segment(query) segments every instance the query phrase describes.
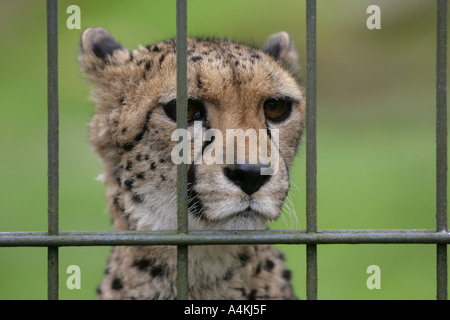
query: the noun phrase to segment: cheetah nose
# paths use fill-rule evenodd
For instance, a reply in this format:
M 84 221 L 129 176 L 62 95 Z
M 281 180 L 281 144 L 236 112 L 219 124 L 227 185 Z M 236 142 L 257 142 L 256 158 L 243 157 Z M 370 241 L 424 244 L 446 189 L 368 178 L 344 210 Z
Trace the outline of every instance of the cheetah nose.
M 256 164 L 237 164 L 237 165 L 226 167 L 224 169 L 224 173 L 226 177 L 236 185 L 240 187 L 242 191 L 243 191 L 249 195 L 251 195 L 257 191 L 270 179 L 270 175 L 261 175 L 261 169 L 269 166 L 270 165 Z

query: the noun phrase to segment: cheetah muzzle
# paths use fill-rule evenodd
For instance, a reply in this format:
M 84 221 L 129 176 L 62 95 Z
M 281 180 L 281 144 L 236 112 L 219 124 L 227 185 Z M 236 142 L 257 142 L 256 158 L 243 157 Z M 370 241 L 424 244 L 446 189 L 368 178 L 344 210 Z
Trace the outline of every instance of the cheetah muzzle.
M 281 209 L 289 188 L 289 170 L 301 139 L 304 125 L 305 106 L 302 89 L 298 82 L 297 55 L 290 37 L 285 31 L 269 37 L 262 50 L 223 39 L 189 38 L 187 50 L 188 72 L 188 131 L 194 136 L 194 129 L 202 129 L 204 134 L 213 128 L 217 134 L 203 139 L 200 149 L 192 147 L 188 164 L 189 230 L 263 230 L 281 214 Z M 89 28 L 83 32 L 80 45 L 79 63 L 86 78 L 92 85 L 92 97 L 97 109 L 90 124 L 90 140 L 103 165 L 103 179 L 107 186 L 108 209 L 113 217 L 113 225 L 116 230 L 176 230 L 176 166 L 172 152 L 179 142 L 171 138 L 176 128 L 176 41 L 168 40 L 131 51 L 119 45 L 104 28 Z M 269 245 L 189 246 L 189 299 L 295 299 L 290 282 L 290 272 L 285 269 L 283 255 Z M 98 288 L 98 296 L 102 299 L 176 299 L 176 246 L 122 246 L 114 247 L 102 282 Z M 220 144 L 230 129 L 252 130 L 265 136 L 254 143 L 244 139 L 244 161 L 195 162 L 198 156 L 207 153 L 216 160 L 229 155 L 235 161 L 238 155 L 232 155 L 228 144 Z M 265 146 L 270 151 L 265 157 L 260 154 L 257 162 L 250 162 L 252 146 L 258 148 Z M 269 166 L 266 160 L 276 154 L 276 173 L 268 175 L 261 172 Z

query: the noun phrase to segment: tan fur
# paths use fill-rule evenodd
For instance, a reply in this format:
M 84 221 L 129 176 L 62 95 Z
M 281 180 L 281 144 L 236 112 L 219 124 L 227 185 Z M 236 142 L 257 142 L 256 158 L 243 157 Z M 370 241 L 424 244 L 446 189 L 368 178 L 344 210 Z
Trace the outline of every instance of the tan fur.
M 107 195 L 108 207 L 114 218 L 113 225 L 116 230 L 176 230 L 176 165 L 171 161 L 170 152 L 177 142 L 171 140 L 171 134 L 176 128 L 175 122 L 167 116 L 162 106 L 176 98 L 176 44 L 172 39 L 131 52 L 113 42 L 109 54 L 100 55 L 95 45 L 106 46 L 103 41 L 113 41 L 106 29 L 88 29 L 83 33 L 79 61 L 87 80 L 93 84 L 92 97 L 96 105 L 96 111 L 90 126 L 90 141 L 103 162 L 104 180 L 108 187 Z M 226 40 L 208 39 L 188 39 L 188 98 L 202 101 L 207 112 L 206 126 L 225 132 L 226 129 L 279 129 L 280 135 L 279 149 L 280 161 L 279 171 L 252 196 L 253 209 L 258 214 L 238 213 L 249 198 L 223 174 L 225 164 L 195 165 L 195 192 L 202 205 L 201 215 L 189 214 L 189 226 L 190 230 L 226 230 L 265 229 L 270 221 L 278 217 L 289 187 L 289 169 L 302 136 L 305 106 L 302 89 L 296 80 L 296 55 L 289 34 L 282 33 L 271 37 L 264 48 L 279 47 L 278 59 L 266 52 Z M 283 256 L 270 245 L 252 245 L 248 246 L 189 246 L 189 299 L 295 299 L 290 283 L 290 272 L 284 269 Z M 104 278 L 98 290 L 100 299 L 176 299 L 176 247 L 162 246 L 114 247 Z M 295 99 L 290 116 L 280 124 L 266 121 L 262 107 L 264 100 L 286 96 Z

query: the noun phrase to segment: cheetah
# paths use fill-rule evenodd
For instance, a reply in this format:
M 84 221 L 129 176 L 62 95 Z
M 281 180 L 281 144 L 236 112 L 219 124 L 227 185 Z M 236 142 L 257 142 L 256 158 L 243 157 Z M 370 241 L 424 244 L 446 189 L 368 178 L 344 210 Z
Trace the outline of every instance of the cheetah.
M 188 163 L 189 230 L 266 230 L 269 222 L 278 218 L 290 186 L 289 171 L 301 140 L 305 121 L 305 106 L 304 91 L 298 79 L 297 54 L 289 33 L 281 32 L 269 37 L 262 49 L 225 39 L 207 38 L 187 38 L 188 96 L 188 127 L 191 131 L 194 123 L 223 132 L 231 128 L 252 129 L 266 131 L 269 142 L 275 130 L 279 135 L 278 144 L 270 150 L 279 154 L 279 168 L 275 175 L 261 175 L 262 163 L 251 164 L 247 163 Z M 90 143 L 102 162 L 103 181 L 107 186 L 106 197 L 115 230 L 176 230 L 177 220 L 176 181 L 177 167 L 170 155 L 177 142 L 170 138 L 176 127 L 176 39 L 167 40 L 131 51 L 119 44 L 105 28 L 89 28 L 82 33 L 78 58 L 81 70 L 87 82 L 91 84 L 91 96 L 96 109 L 89 127 Z M 285 268 L 283 255 L 271 245 L 208 245 L 189 247 L 189 299 L 296 299 L 291 283 L 291 272 Z M 112 250 L 103 279 L 97 290 L 98 299 L 176 299 L 176 246 L 115 246 Z M 217 141 L 205 141 L 200 153 Z

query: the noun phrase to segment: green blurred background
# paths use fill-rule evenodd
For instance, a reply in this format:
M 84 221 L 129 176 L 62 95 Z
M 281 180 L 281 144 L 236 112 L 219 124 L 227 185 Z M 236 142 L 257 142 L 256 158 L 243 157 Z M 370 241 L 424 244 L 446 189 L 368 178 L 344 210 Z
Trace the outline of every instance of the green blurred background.
M 428 0 L 318 0 L 317 58 L 318 229 L 355 228 L 435 228 L 435 2 Z M 46 13 L 44 0 L 0 0 L 0 204 L 0 231 L 45 231 L 47 227 L 46 84 Z M 132 48 L 175 36 L 175 0 L 152 0 L 115 1 L 59 0 L 60 175 L 60 230 L 111 230 L 111 225 L 104 198 L 105 187 L 94 178 L 101 172 L 100 163 L 89 146 L 87 132 L 94 107 L 88 100 L 88 90 L 79 73 L 76 58 L 81 30 L 68 30 L 66 7 L 76 3 L 81 9 L 81 28 L 100 26 L 107 28 L 122 45 Z M 318 247 L 318 299 L 435 299 L 435 245 L 406 245 L 322 245 Z M 302 67 L 305 63 L 305 0 L 244 0 L 188 0 L 188 34 L 231 38 L 261 45 L 270 34 L 284 29 L 291 34 L 300 54 Z M 0 248 L 0 299 L 46 299 L 46 248 Z M 60 251 L 60 299 L 94 299 L 96 287 L 101 280 L 110 249 L 106 247 L 62 247 Z M 295 213 L 287 214 L 271 226 L 278 229 L 305 229 L 305 150 L 302 146 L 292 171 L 292 188 L 286 210 Z M 298 297 L 305 298 L 305 246 L 285 245 L 278 247 L 286 253 Z M 381 7 L 381 30 L 370 30 L 366 28 L 367 8 L 371 3 Z M 73 264 L 81 267 L 81 290 L 66 289 L 67 267 Z M 381 268 L 381 290 L 368 290 L 366 268 L 374 264 Z

